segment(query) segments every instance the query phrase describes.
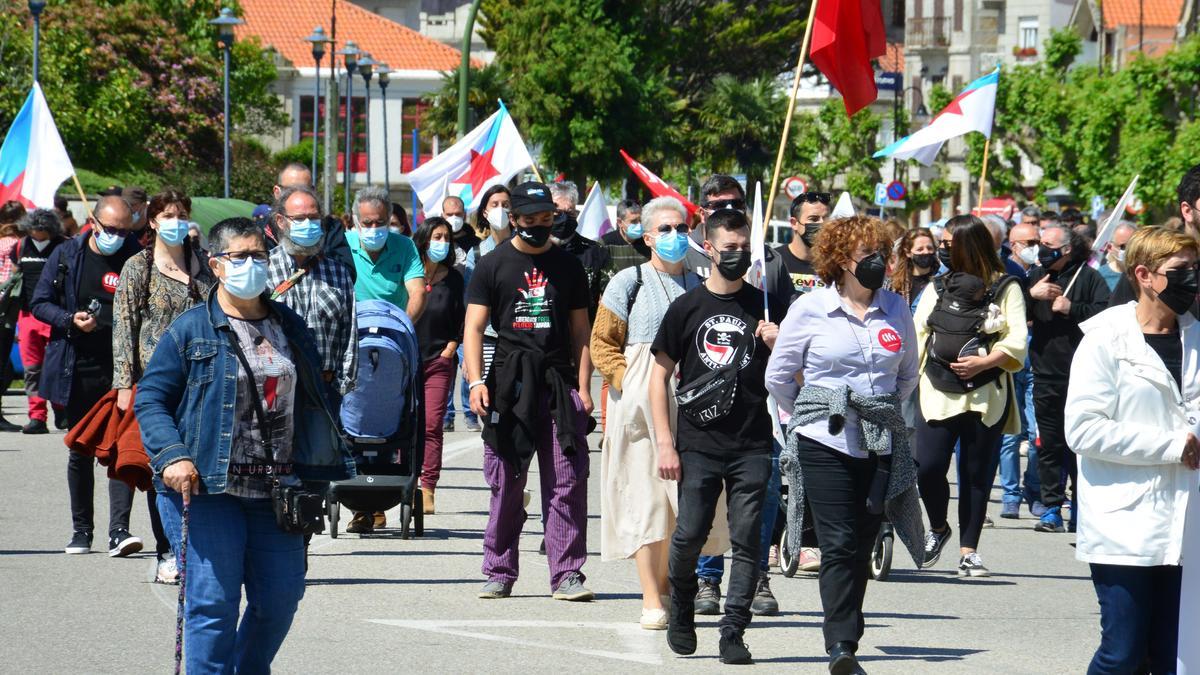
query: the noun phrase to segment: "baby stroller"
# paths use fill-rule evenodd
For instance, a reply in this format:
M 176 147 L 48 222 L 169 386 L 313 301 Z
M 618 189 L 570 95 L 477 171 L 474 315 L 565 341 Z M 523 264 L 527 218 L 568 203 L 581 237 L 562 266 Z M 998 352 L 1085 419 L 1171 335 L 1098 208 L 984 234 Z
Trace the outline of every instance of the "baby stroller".
M 895 535 L 893 526 L 885 517 L 876 536 L 870 560 L 870 575 L 873 580 L 882 581 L 887 580 L 891 569 Z M 796 574 L 799 564 L 799 553 L 791 554 L 787 551 L 788 538 L 786 524 L 786 514 L 788 494 L 788 485 L 783 485 L 781 491 L 779 510 L 773 540 L 778 542 L 779 562 L 781 570 L 785 577 L 792 577 Z
M 329 483 L 326 496 L 331 538 L 337 538 L 341 505 L 358 512 L 381 512 L 400 505 L 400 537 L 407 540 L 413 530 L 418 538 L 423 535 L 423 515 L 417 482 L 423 463 L 424 438 L 423 375 L 421 359 L 413 324 L 405 312 L 386 301 L 368 300 L 357 303 L 358 346 L 358 368 L 357 387 L 342 401 L 341 422 L 352 443 L 358 474 L 354 479 Z

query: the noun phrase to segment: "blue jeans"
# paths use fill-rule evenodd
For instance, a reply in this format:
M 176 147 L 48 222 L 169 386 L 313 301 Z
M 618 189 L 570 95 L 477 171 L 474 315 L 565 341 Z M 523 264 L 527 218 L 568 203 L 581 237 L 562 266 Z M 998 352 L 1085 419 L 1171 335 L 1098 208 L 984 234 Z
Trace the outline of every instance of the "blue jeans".
M 1089 675 L 1136 673 L 1147 659 L 1151 673 L 1174 673 L 1176 667 L 1182 569 L 1178 566 L 1141 567 L 1092 563 L 1090 568 L 1101 611 L 1101 642 L 1087 671 Z
M 472 422 L 476 422 L 478 418 L 470 407 L 470 394 L 468 384 L 465 377 L 461 377 L 459 390 L 461 407 L 465 418 Z M 454 388 L 452 383 L 448 390 L 448 400 L 444 422 L 453 422 L 456 412 L 455 403 L 453 395 Z M 457 364 L 464 364 L 463 347 L 460 343 L 457 350 Z M 455 376 L 457 378 L 460 370 L 456 369 Z
M 781 498 L 782 479 L 779 464 L 781 447 L 776 443 L 773 447 L 771 456 L 772 468 L 767 490 L 763 504 L 759 568 L 761 572 L 768 572 L 769 550 L 771 546 Z M 723 555 L 716 556 L 700 556 L 695 572 L 699 578 L 719 585 L 723 579 L 725 560 Z
M 277 526 L 269 499 L 243 499 L 225 494 L 199 495 L 191 498 L 186 566 L 183 571 L 186 579 L 184 633 L 186 672 L 192 675 L 215 673 L 268 673 L 272 662 L 288 632 L 305 589 L 304 536 L 283 533 Z M 157 495 L 164 526 L 175 550 L 180 550 L 182 503 L 179 493 L 171 492 Z M 239 624 L 239 607 L 243 585 L 246 590 L 247 606 Z
M 1027 359 L 1024 369 L 1014 374 L 1013 378 L 1021 426 L 1021 433 L 1004 435 L 1001 443 L 997 460 L 1002 490 L 1002 503 L 1007 504 L 1019 504 L 1023 501 L 1040 501 L 1040 481 L 1037 468 L 1036 421 L 1034 417 L 1032 375 Z M 1028 440 L 1027 466 L 1024 475 L 1024 493 L 1021 488 L 1021 462 L 1019 447 L 1022 440 Z

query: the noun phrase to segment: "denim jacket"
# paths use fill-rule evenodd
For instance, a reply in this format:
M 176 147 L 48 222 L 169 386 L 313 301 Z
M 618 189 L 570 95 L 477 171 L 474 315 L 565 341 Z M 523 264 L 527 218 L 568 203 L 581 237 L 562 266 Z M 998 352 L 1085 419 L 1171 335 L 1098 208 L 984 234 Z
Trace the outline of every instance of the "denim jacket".
M 225 492 L 236 412 L 237 380 L 240 364 L 223 331 L 230 330 L 228 318 L 218 304 L 215 286 L 205 303 L 180 314 L 162 336 L 138 385 L 134 406 L 144 445 L 153 468 L 156 488 L 162 491 L 161 473 L 170 464 L 190 458 L 201 477 L 204 493 L 216 494 Z M 269 301 L 269 311 L 280 320 L 295 362 L 300 383 L 295 401 L 293 464 L 296 475 L 303 480 L 329 481 L 347 479 L 355 475 L 355 465 L 335 412 L 339 405 L 336 395 L 320 377 L 316 364 L 320 362 L 312 338 L 299 316 L 282 304 Z

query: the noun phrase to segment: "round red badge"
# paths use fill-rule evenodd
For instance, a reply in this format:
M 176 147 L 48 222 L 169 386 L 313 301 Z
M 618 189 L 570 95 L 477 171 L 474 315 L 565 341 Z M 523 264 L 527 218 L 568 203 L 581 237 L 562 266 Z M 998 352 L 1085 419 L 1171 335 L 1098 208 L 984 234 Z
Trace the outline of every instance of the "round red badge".
M 890 328 L 884 328 L 878 334 L 877 338 L 881 347 L 893 353 L 899 352 L 902 347 L 902 339 L 896 331 Z
M 119 279 L 119 274 L 114 272 L 106 272 L 102 278 L 102 285 L 107 292 L 115 294 Z

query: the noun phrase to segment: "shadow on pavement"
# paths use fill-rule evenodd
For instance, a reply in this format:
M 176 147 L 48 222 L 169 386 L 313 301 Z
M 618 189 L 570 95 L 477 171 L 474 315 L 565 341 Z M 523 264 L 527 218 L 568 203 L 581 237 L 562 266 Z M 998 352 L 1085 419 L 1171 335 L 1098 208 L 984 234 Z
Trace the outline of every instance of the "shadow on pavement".
M 306 579 L 306 586 L 345 586 L 370 585 L 474 585 L 479 583 L 479 579 L 431 579 L 427 578 L 415 579 L 399 579 L 393 578 L 389 579 L 373 578 L 326 578 L 322 579 Z

